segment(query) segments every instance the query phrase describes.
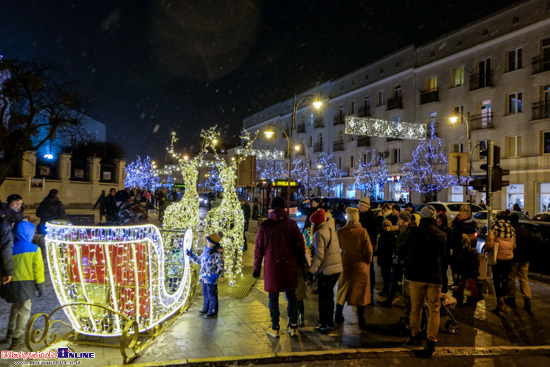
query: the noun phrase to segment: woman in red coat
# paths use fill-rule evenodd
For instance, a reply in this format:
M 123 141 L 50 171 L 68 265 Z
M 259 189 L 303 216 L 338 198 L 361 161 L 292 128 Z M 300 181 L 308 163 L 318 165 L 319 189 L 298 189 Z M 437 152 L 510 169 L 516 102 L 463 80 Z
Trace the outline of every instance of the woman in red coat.
M 280 316 L 278 302 L 280 292 L 285 292 L 288 303 L 288 314 L 290 321 L 288 331 L 291 336 L 297 336 L 297 301 L 295 292 L 297 287 L 297 273 L 299 268 L 305 261 L 305 246 L 303 237 L 295 221 L 289 219 L 288 214 L 285 209 L 285 201 L 280 197 L 275 197 L 272 201 L 271 207 L 273 210 L 269 215 L 268 219 L 262 223 L 259 227 L 255 244 L 254 277 L 259 279 L 263 259 L 264 265 L 264 290 L 269 293 L 269 303 L 272 325 L 267 330 L 267 334 L 273 337 L 278 337 L 280 326 L 279 320 Z

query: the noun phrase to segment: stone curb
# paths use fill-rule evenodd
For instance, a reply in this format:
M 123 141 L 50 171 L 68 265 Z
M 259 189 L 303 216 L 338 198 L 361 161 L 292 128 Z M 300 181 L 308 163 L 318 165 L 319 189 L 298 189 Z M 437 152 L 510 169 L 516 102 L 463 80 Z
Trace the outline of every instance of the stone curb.
M 235 366 L 301 362 L 308 361 L 346 359 L 386 358 L 405 357 L 415 357 L 413 348 L 409 349 L 399 347 L 395 348 L 367 348 L 318 351 L 274 353 L 256 355 L 236 356 L 190 359 L 177 360 L 161 362 L 142 363 L 114 366 L 113 367 L 133 366 L 138 367 L 161 366 L 226 366 L 230 364 Z M 544 345 L 542 346 L 506 346 L 484 347 L 437 347 L 432 358 L 454 356 L 494 356 L 517 355 L 550 355 L 550 345 Z

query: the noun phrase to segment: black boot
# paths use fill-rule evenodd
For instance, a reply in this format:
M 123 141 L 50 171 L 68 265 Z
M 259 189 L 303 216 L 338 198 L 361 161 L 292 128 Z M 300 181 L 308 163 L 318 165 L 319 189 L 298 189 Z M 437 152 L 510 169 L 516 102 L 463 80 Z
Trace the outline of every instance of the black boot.
M 344 323 L 345 320 L 343 315 L 343 311 L 344 305 L 336 304 L 335 321 L 335 323 L 339 323 L 340 324 Z
M 435 350 L 435 341 L 429 340 L 428 340 L 424 349 L 418 351 L 414 351 L 415 355 L 420 358 L 430 358 Z
M 460 292 L 456 291 L 453 292 L 453 298 L 454 296 L 457 300 L 457 306 L 462 306 L 464 302 L 464 294 Z
M 379 302 L 378 303 L 379 306 L 387 308 L 391 308 L 394 299 L 397 291 L 397 284 L 392 282 L 390 285 L 387 298 L 383 301 Z
M 517 307 L 515 297 L 506 297 L 504 301 L 506 305 L 514 309 L 518 308 Z
M 358 323 L 359 327 L 361 330 L 365 330 L 367 329 L 366 320 L 365 315 L 364 317 L 365 306 L 357 306 L 357 311 Z
M 531 302 L 529 298 L 524 298 L 524 310 L 528 312 L 532 311 L 531 310 Z
M 423 337 L 422 333 L 420 333 L 415 336 L 410 337 L 403 345 L 404 346 L 417 346 L 422 345 L 422 341 Z

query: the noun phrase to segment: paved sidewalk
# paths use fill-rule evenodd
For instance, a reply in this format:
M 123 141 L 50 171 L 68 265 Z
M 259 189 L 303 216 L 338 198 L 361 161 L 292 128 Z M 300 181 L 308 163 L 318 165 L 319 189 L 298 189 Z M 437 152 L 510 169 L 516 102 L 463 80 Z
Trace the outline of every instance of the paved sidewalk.
M 363 331 L 359 330 L 353 308 L 346 306 L 344 312 L 345 322 L 328 335 L 318 334 L 314 329 L 317 317 L 317 295 L 309 295 L 305 302 L 306 308 L 306 323 L 298 338 L 292 338 L 285 332 L 281 332 L 281 338 L 271 338 L 265 333 L 270 324 L 267 293 L 263 289 L 263 280 L 259 279 L 245 299 L 220 298 L 220 316 L 216 319 L 205 319 L 197 314 L 202 305 L 202 298 L 196 297 L 188 311 L 181 316 L 135 360 L 134 364 L 162 365 L 197 364 L 226 365 L 230 363 L 248 364 L 293 362 L 345 358 L 388 358 L 388 364 L 396 358 L 412 356 L 412 351 L 400 347 L 409 334 L 398 323 L 404 312 L 403 303 L 399 298 L 391 309 L 368 306 L 366 313 L 369 330 Z M 488 311 L 495 306 L 494 295 L 489 295 L 475 307 L 464 307 L 453 310 L 453 315 L 460 321 L 461 329 L 459 335 L 451 335 L 445 330 L 444 323 L 447 318 L 442 316 L 442 320 L 436 356 L 469 355 L 550 354 L 550 315 L 547 303 L 548 285 L 534 281 L 532 285 L 533 293 L 533 310 L 530 314 L 520 309 L 508 313 L 507 317 L 499 317 Z M 118 365 L 123 362 L 117 349 L 68 345 L 76 352 L 96 352 L 96 358 L 92 360 L 80 360 L 82 366 L 95 366 Z M 251 222 L 251 233 L 247 233 L 249 250 L 244 255 L 244 272 L 252 272 L 255 231 L 255 222 Z M 281 296 L 281 326 L 286 325 L 286 303 Z M 39 311 L 33 307 L 33 313 Z

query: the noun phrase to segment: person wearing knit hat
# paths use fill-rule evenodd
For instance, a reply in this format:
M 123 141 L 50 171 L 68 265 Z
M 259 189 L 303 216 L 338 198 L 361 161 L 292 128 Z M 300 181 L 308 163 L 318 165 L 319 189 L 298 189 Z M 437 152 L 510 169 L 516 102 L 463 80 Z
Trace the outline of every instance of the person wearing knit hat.
M 404 221 L 409 222 L 411 221 L 411 216 L 410 212 L 406 211 L 401 211 L 398 216 L 398 219 L 400 219 Z
M 318 281 L 318 295 L 319 325 L 314 329 L 318 332 L 324 334 L 334 329 L 334 288 L 342 270 L 343 272 L 341 253 L 338 237 L 334 229 L 325 218 L 325 211 L 321 209 L 311 215 L 311 221 L 315 224 L 312 229 L 313 239 L 315 250 L 307 275 L 308 282 L 311 283 L 316 274 Z
M 186 253 L 192 262 L 200 265 L 199 282 L 202 283 L 203 303 L 203 309 L 198 313 L 205 318 L 216 318 L 218 314 L 218 281 L 219 277 L 223 276 L 224 269 L 223 250 L 220 244 L 222 239 L 218 233 L 212 233 L 206 237 L 206 245 L 200 257 L 193 253 L 191 248 L 186 250 Z
M 325 222 L 325 211 L 322 209 L 318 209 L 317 211 L 313 213 L 310 217 L 310 220 L 313 224 L 318 225 L 319 225 Z
M 425 206 L 420 213 L 421 218 L 419 226 L 411 229 L 400 247 L 399 256 L 404 262 L 405 277 L 409 282 L 410 297 L 411 303 L 410 322 L 411 337 L 405 342 L 405 346 L 416 345 L 422 345 L 423 335 L 421 325 L 423 304 L 428 303 L 428 322 L 426 330 L 427 342 L 424 349 L 413 351 L 417 357 L 430 358 L 434 351 L 440 324 L 440 318 L 442 279 L 442 269 L 441 265 L 444 261 L 447 238 L 445 233 L 436 228 L 436 210 L 431 206 Z
M 259 279 L 261 275 L 262 263 L 264 268 L 264 290 L 269 293 L 269 308 L 271 319 L 271 324 L 266 331 L 268 336 L 275 338 L 280 336 L 279 294 L 283 291 L 288 304 L 287 313 L 289 321 L 286 329 L 292 337 L 298 337 L 298 301 L 296 293 L 298 286 L 298 272 L 301 272 L 306 265 L 305 246 L 305 240 L 296 222 L 290 219 L 284 205 L 284 200 L 280 197 L 275 197 L 272 202 L 272 210 L 269 214 L 268 218 L 259 225 L 255 243 L 253 277 Z
M 364 197 L 360 200 L 359 204 L 361 207 L 361 205 L 366 207 L 369 208 L 371 207 L 370 199 L 368 197 Z
M 424 218 L 436 219 L 437 215 L 437 213 L 435 209 L 432 205 L 428 205 L 421 209 L 420 214 L 421 219 Z
M 341 257 L 343 270 L 338 280 L 337 301 L 336 306 L 335 323 L 344 323 L 343 309 L 345 304 L 357 307 L 357 315 L 360 329 L 366 329 L 365 306 L 371 303 L 370 280 L 370 268 L 373 256 L 373 247 L 366 229 L 362 227 L 359 221 L 359 211 L 355 208 L 349 207 L 346 209 L 347 219 L 347 224 L 337 231 L 338 241 L 341 246 Z
M 380 268 L 383 281 L 383 289 L 379 292 L 379 296 L 383 297 L 387 296 L 391 282 L 391 272 L 393 260 L 392 256 L 395 250 L 397 237 L 397 227 L 393 225 L 389 218 L 382 221 L 381 231 L 377 239 L 377 263 Z

